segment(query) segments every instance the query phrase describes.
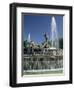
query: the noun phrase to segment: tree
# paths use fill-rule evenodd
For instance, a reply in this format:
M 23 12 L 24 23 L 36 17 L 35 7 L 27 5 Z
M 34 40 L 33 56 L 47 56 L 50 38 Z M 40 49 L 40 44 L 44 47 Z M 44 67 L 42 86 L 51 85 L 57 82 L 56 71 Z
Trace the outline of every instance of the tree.
M 27 40 L 24 41 L 24 46 L 25 48 L 29 47 L 29 42 L 28 44 Z
M 60 38 L 59 41 L 59 48 L 62 49 L 63 49 L 63 38 Z

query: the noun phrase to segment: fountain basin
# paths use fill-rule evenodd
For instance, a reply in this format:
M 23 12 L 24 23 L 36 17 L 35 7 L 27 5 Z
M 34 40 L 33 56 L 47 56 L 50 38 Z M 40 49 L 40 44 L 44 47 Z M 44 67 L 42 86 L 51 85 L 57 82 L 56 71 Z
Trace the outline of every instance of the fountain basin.
M 55 47 L 51 47 L 50 50 L 56 50 L 56 48 Z

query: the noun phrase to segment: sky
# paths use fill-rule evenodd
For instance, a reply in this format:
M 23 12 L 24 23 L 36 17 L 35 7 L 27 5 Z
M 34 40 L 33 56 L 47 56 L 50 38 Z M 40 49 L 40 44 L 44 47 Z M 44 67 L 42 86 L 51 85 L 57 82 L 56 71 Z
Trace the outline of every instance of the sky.
M 45 32 L 46 33 L 47 33 L 50 41 L 51 31 L 51 23 L 52 15 L 41 15 L 37 14 L 39 15 L 35 14 L 37 15 L 33 14 L 23 14 L 22 17 L 22 27 L 23 31 L 22 29 L 23 33 L 23 40 L 27 40 L 28 38 L 28 34 L 30 33 L 31 40 L 34 41 L 34 42 L 39 44 L 43 42 L 44 38 L 43 36 Z M 63 37 L 63 16 L 53 15 L 55 18 L 57 27 L 58 37 L 61 38 Z

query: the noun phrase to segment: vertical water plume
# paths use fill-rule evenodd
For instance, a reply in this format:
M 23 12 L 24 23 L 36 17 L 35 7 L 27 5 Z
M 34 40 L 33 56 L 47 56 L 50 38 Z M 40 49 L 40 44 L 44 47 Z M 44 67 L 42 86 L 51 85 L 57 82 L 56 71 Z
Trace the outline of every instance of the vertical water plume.
M 53 15 L 51 22 L 51 47 L 54 48 L 58 49 L 59 47 L 59 40 L 57 28 L 55 17 Z

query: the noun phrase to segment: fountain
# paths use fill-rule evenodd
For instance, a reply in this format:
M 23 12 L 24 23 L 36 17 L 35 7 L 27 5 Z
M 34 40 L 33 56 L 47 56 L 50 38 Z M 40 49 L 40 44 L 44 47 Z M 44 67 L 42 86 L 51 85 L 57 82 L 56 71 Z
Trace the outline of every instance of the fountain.
M 51 48 L 49 49 L 58 49 L 59 47 L 59 39 L 57 29 L 56 21 L 54 16 L 53 15 L 51 22 Z
M 31 41 L 30 34 L 29 32 L 28 37 L 28 42 L 30 42 Z

